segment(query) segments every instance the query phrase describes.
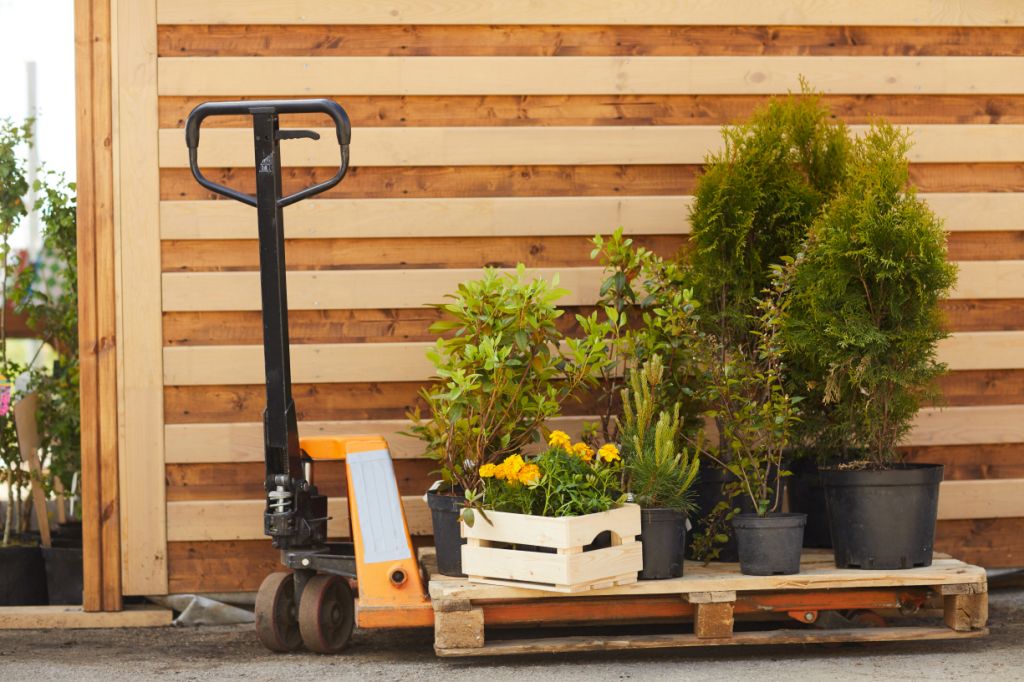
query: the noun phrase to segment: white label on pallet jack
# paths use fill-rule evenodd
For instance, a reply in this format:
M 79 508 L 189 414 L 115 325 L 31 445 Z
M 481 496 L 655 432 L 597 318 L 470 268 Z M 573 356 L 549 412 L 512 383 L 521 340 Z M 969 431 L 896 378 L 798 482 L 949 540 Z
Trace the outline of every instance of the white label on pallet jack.
M 364 563 L 374 563 L 407 559 L 412 557 L 405 528 L 404 516 L 390 455 L 385 449 L 351 454 L 346 458 L 356 503 L 359 525 L 364 547 Z

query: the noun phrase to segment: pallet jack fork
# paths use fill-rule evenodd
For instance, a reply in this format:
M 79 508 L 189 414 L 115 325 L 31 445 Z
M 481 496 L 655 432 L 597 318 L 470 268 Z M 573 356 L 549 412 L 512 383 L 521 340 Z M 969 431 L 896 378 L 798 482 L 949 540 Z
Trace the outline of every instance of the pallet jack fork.
M 197 105 L 186 121 L 186 137 L 191 172 L 199 184 L 210 191 L 257 208 L 267 407 L 264 414 L 266 508 L 263 528 L 291 572 L 274 572 L 263 581 L 256 600 L 257 633 L 263 644 L 274 651 L 293 651 L 303 646 L 318 653 L 335 653 L 347 647 L 354 627 L 393 627 L 432 626 L 434 618 L 405 518 L 387 445 L 380 435 L 300 437 L 291 389 L 283 208 L 337 186 L 348 170 L 351 129 L 347 114 L 337 103 L 326 99 L 210 102 Z M 201 123 L 210 116 L 250 116 L 252 120 L 256 179 L 255 196 L 212 182 L 199 170 L 198 153 Z M 320 138 L 316 131 L 280 129 L 280 115 L 322 113 L 332 118 L 340 151 L 339 169 L 330 179 L 282 197 L 281 140 Z M 327 542 L 328 502 L 312 482 L 315 462 L 345 460 L 352 543 Z M 358 584 L 358 605 L 350 583 Z

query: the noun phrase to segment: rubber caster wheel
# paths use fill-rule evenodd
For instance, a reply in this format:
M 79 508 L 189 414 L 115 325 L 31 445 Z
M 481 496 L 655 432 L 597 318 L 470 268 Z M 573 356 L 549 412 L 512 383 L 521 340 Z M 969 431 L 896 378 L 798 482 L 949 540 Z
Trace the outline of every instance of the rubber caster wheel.
M 298 610 L 295 598 L 294 574 L 283 572 L 275 572 L 266 577 L 259 589 L 255 604 L 255 619 L 257 635 L 262 644 L 270 650 L 278 652 L 291 652 L 300 648 L 303 641 L 298 622 Z
M 320 574 L 310 579 L 304 588 L 298 613 L 298 622 L 302 640 L 308 650 L 323 654 L 335 654 L 345 649 L 349 644 L 354 627 L 355 619 L 353 594 L 347 580 L 343 576 Z
M 851 622 L 860 627 L 871 628 L 879 628 L 888 626 L 887 620 L 881 615 L 876 612 L 869 610 L 855 610 L 849 613 L 848 617 Z

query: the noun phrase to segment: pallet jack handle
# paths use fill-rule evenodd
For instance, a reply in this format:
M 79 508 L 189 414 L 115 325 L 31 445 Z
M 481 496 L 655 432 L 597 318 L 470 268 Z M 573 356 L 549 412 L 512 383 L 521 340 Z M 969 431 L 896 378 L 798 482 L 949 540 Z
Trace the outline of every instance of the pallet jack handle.
M 283 208 L 329 189 L 340 182 L 348 171 L 351 129 L 348 117 L 340 105 L 328 99 L 262 100 L 202 103 L 193 109 L 186 121 L 185 134 L 191 172 L 199 184 L 216 193 L 256 208 L 259 244 L 261 298 L 267 403 L 264 413 L 264 450 L 266 469 L 265 487 L 267 494 L 263 529 L 281 550 L 321 547 L 326 540 L 327 524 L 327 500 L 306 477 L 299 440 L 296 411 L 292 396 Z M 251 116 L 257 193 L 252 196 L 209 180 L 202 173 L 197 162 L 202 121 L 212 116 L 240 116 Z M 322 112 L 333 120 L 340 150 L 340 165 L 332 178 L 283 197 L 280 141 L 301 138 L 320 139 L 316 131 L 279 129 L 279 115 Z
M 220 195 L 231 198 L 256 208 L 258 202 L 255 197 L 211 181 L 202 174 L 198 164 L 198 150 L 202 121 L 211 116 L 254 115 L 261 113 L 286 114 L 309 113 L 324 113 L 333 119 L 340 151 L 340 163 L 338 171 L 332 178 L 277 200 L 277 207 L 282 208 L 332 188 L 343 179 L 348 170 L 351 127 L 349 119 L 343 108 L 335 102 L 327 99 L 310 99 L 306 100 L 279 100 L 267 101 L 261 100 L 226 102 L 207 102 L 196 106 L 187 118 L 185 130 L 191 172 L 200 185 Z M 312 131 L 285 131 L 279 133 L 278 139 L 294 139 L 300 137 L 319 139 L 319 134 Z

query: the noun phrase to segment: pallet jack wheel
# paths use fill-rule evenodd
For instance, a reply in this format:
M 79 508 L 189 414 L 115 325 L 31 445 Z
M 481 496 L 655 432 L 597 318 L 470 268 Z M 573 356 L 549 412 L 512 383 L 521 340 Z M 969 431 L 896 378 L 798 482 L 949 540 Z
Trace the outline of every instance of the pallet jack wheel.
M 303 643 L 311 651 L 323 654 L 334 654 L 343 650 L 348 646 L 354 627 L 355 618 L 353 593 L 345 577 L 334 575 L 321 574 L 313 577 L 308 581 L 303 591 L 298 613 L 298 621 Z
M 255 606 L 255 618 L 257 634 L 262 644 L 269 649 L 278 652 L 290 652 L 299 649 L 303 642 L 298 623 L 298 611 L 295 599 L 294 575 L 286 572 L 275 572 L 266 577 L 258 591 Z

